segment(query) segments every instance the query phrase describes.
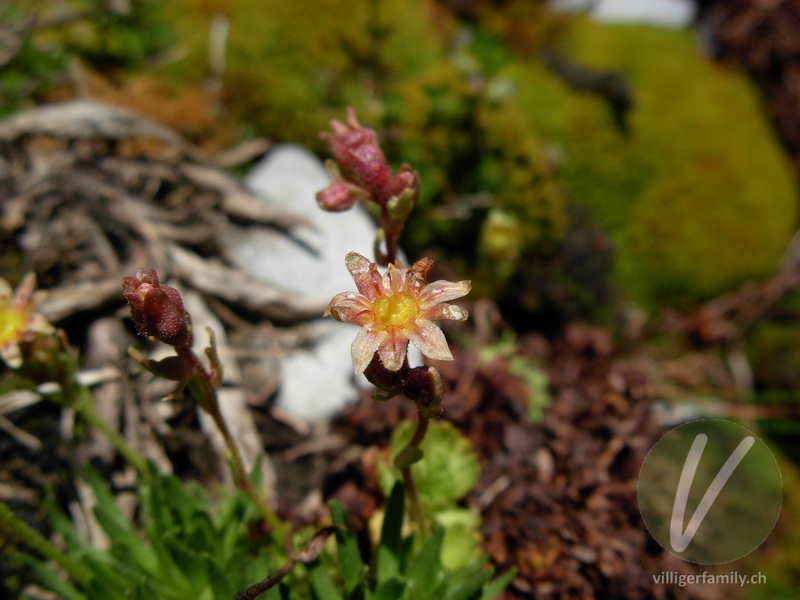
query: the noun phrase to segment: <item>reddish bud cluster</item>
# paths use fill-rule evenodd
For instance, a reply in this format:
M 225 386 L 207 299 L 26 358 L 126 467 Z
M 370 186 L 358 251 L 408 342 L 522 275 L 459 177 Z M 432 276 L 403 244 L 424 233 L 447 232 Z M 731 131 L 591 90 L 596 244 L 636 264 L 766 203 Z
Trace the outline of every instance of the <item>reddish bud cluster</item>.
M 392 199 L 408 191 L 412 191 L 415 201 L 419 191 L 419 175 L 405 164 L 393 175 L 383 153 L 378 145 L 375 132 L 360 125 L 352 108 L 348 108 L 348 116 L 346 124 L 334 119 L 330 123 L 332 133 L 321 133 L 320 137 L 329 147 L 334 157 L 335 165 L 329 165 L 329 169 L 336 181 L 316 195 L 319 206 L 326 210 L 344 210 L 352 205 L 357 198 L 367 199 L 383 206 Z
M 138 268 L 134 277 L 124 277 L 122 283 L 123 292 L 130 306 L 133 321 L 140 334 L 153 337 L 173 347 L 192 345 L 192 335 L 188 317 L 179 292 L 173 287 L 160 284 L 156 271 Z

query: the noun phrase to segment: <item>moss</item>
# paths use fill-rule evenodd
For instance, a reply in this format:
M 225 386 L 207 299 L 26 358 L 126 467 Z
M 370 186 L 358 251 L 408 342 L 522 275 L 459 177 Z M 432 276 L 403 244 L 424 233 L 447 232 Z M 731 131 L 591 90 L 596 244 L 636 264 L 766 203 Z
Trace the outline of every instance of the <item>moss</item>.
M 331 117 L 342 117 L 344 106 L 350 104 L 356 107 L 365 122 L 375 122 L 383 117 L 382 98 L 394 81 L 412 77 L 442 55 L 442 38 L 434 30 L 437 17 L 431 3 L 422 0 L 394 3 L 383 0 L 359 0 L 345 4 L 332 0 L 318 0 L 301 3 L 272 0 L 175 0 L 169 8 L 179 25 L 185 58 L 170 68 L 179 77 L 201 78 L 205 74 L 208 31 L 214 14 L 226 14 L 230 20 L 225 79 L 226 107 L 243 119 L 260 134 L 305 144 L 321 151 L 316 135 Z
M 496 206 L 514 215 L 521 223 L 524 245 L 520 253 L 549 253 L 562 236 L 564 229 L 564 202 L 548 164 L 540 141 L 526 121 L 524 115 L 515 103 L 490 103 L 481 110 L 479 118 L 485 130 L 484 160 L 497 159 L 493 177 L 486 177 L 482 184 L 496 195 Z
M 608 26 L 577 20 L 563 43 L 560 51 L 583 66 L 624 73 L 631 85 L 636 105 L 630 115 L 630 135 L 615 130 L 610 111 L 599 97 L 573 92 L 543 70 L 529 69 L 523 78 L 521 65 L 509 67 L 520 83 L 520 105 L 528 107 L 528 118 L 539 133 L 553 143 L 561 159 L 562 181 L 572 199 L 591 209 L 599 224 L 610 232 L 617 250 L 614 271 L 618 284 L 636 300 L 649 306 L 696 301 L 719 293 L 748 278 L 761 276 L 773 269 L 795 225 L 797 216 L 795 184 L 787 161 L 774 138 L 752 88 L 742 74 L 714 64 L 700 54 L 691 33 L 638 26 Z
M 774 529 L 767 538 L 762 546 L 741 561 L 741 572 L 764 574 L 765 581 L 758 584 L 748 586 L 747 598 L 751 600 L 760 600 L 791 599 L 796 597 L 800 579 L 800 535 L 795 524 L 800 513 L 800 474 L 797 469 L 796 456 L 783 447 L 774 449 L 782 477 L 784 501 L 778 521 Z
M 543 147 L 512 96 L 496 98 L 490 93 L 491 85 L 476 87 L 470 84 L 470 74 L 461 72 L 451 63 L 443 62 L 419 80 L 406 83 L 402 105 L 407 109 L 397 121 L 404 136 L 397 153 L 420 168 L 424 191 L 419 208 L 414 214 L 404 241 L 414 249 L 434 245 L 449 253 L 451 259 L 459 260 L 475 282 L 477 295 L 501 296 L 523 270 L 526 261 L 551 253 L 561 239 L 565 226 L 563 197 L 549 168 Z
M 745 340 L 745 349 L 750 360 L 754 378 L 760 397 L 767 393 L 773 393 L 774 397 L 790 397 L 792 402 L 797 401 L 800 384 L 800 372 L 797 367 L 800 362 L 800 327 L 797 322 L 800 317 L 800 296 L 792 294 L 782 299 L 771 312 L 769 319 L 763 319 L 754 325 L 747 333 Z

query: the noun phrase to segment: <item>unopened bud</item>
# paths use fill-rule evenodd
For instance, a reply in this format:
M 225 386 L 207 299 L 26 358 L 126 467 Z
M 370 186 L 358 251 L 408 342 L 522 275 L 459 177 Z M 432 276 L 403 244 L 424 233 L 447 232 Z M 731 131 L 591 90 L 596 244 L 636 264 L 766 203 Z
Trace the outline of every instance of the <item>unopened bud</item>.
M 343 211 L 352 207 L 359 195 L 352 185 L 339 181 L 332 183 L 316 194 L 316 199 L 319 207 L 325 210 L 333 212 Z
M 330 123 L 331 133 L 321 133 L 320 137 L 329 147 L 336 163 L 341 170 L 341 177 L 365 190 L 365 197 L 384 205 L 392 195 L 392 190 L 396 188 L 392 174 L 385 157 L 378 144 L 375 132 L 360 125 L 353 109 L 349 108 L 346 124 L 334 119 Z
M 439 418 L 443 411 L 441 404 L 444 394 L 444 385 L 438 370 L 433 367 L 417 367 L 409 370 L 405 381 L 404 392 L 408 398 L 414 400 L 420 413 L 427 418 Z
M 419 197 L 420 184 L 418 171 L 413 170 L 408 164 L 403 164 L 398 171 L 393 177 L 388 192 L 393 196 L 408 195 L 412 200 L 414 205 Z
M 368 381 L 374 385 L 379 389 L 392 395 L 403 392 L 403 370 L 393 371 L 388 370 L 383 364 L 377 352 L 365 370 L 364 374 Z
M 192 336 L 188 317 L 179 292 L 173 287 L 160 284 L 156 271 L 138 268 L 134 277 L 124 277 L 122 284 L 123 292 L 130 306 L 133 320 L 139 334 L 153 337 L 171 346 L 187 346 L 191 344 Z

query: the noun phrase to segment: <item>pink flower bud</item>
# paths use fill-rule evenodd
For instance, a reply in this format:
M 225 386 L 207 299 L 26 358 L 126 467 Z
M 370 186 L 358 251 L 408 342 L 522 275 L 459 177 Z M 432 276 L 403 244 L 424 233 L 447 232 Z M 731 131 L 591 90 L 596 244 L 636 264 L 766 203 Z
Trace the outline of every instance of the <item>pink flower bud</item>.
M 375 132 L 360 125 L 352 108 L 348 108 L 347 125 L 335 119 L 330 122 L 331 133 L 323 133 L 319 136 L 329 147 L 337 164 L 342 171 L 345 178 L 360 187 L 365 188 L 372 199 L 381 204 L 386 202 L 391 196 L 388 192 L 393 179 L 384 155 L 378 145 Z
M 347 210 L 352 207 L 359 195 L 356 189 L 350 184 L 338 181 L 332 183 L 316 194 L 316 199 L 319 207 L 325 210 L 335 212 Z
M 412 204 L 416 204 L 419 194 L 420 186 L 419 175 L 417 171 L 411 169 L 410 165 L 403 164 L 398 171 L 392 178 L 387 190 L 388 198 L 401 196 L 404 192 L 411 191 Z
M 122 284 L 123 292 L 130 306 L 133 321 L 139 333 L 146 336 L 151 336 L 171 346 L 189 346 L 193 340 L 188 318 L 179 292 L 173 287 L 160 284 L 156 271 L 138 268 L 134 277 L 124 277 Z

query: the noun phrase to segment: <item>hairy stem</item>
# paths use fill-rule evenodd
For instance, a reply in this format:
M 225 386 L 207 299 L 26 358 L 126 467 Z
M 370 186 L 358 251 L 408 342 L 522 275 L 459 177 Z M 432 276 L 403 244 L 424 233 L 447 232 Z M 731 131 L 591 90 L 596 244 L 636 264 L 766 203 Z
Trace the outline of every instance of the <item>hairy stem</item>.
M 97 412 L 92 401 L 92 397 L 87 388 L 76 386 L 73 391 L 77 397 L 67 399 L 68 405 L 74 407 L 77 413 L 91 425 L 103 433 L 115 449 L 131 466 L 135 468 L 139 475 L 145 475 L 148 471 L 147 463 L 144 457 L 131 447 L 120 433 L 106 423 Z
M 380 223 L 385 235 L 385 240 L 387 249 L 386 258 L 387 264 L 392 264 L 397 260 L 398 246 L 398 235 L 396 229 L 389 227 L 390 222 L 388 209 L 385 203 L 380 206 Z
M 189 346 L 176 346 L 175 349 L 178 355 L 194 368 L 194 370 L 203 380 L 206 396 L 200 404 L 203 409 L 210 414 L 222 436 L 227 449 L 235 484 L 244 492 L 258 510 L 264 520 L 269 526 L 271 531 L 277 534 L 282 524 L 275 514 L 270 510 L 265 501 L 254 489 L 248 477 L 239 449 L 227 424 L 220 410 L 216 390 L 218 382 L 206 369 L 204 365 Z
M 429 538 L 429 532 L 426 518 L 421 504 L 416 486 L 411 469 L 410 465 L 401 469 L 404 484 L 409 500 L 409 508 L 413 520 L 416 521 L 424 538 Z M 414 433 L 406 448 L 418 448 L 427 433 L 429 422 L 428 418 L 418 412 L 418 419 Z
M 264 500 L 253 487 L 248 477 L 237 445 L 220 411 L 215 395 L 207 410 L 212 417 L 224 440 L 227 447 L 235 483 L 248 497 L 258 509 L 263 519 L 269 526 L 272 532 L 277 532 L 281 526 L 280 520 L 269 508 Z

